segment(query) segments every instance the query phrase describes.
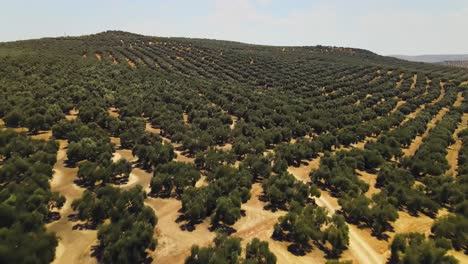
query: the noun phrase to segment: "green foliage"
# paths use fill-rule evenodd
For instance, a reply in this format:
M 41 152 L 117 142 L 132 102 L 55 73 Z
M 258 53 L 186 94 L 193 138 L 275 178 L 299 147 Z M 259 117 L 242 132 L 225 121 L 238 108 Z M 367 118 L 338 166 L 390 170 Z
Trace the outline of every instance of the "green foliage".
M 185 263 L 188 264 L 222 263 L 235 264 L 239 263 L 240 257 L 242 250 L 240 242 L 241 240 L 240 238 L 228 237 L 221 235 L 217 235 L 214 241 L 214 247 L 200 247 L 196 245 L 191 247 L 191 255 L 185 259 Z
M 370 199 L 362 195 L 355 198 L 349 197 L 340 198 L 338 201 L 342 209 L 347 220 L 353 223 L 358 224 L 363 223 L 372 228 L 373 234 L 380 236 L 387 230 L 390 228 L 390 222 L 395 222 L 398 218 L 397 209 L 391 204 L 391 200 L 383 193 L 375 195 Z
M 173 145 L 157 142 L 151 145 L 136 145 L 132 150 L 133 154 L 138 157 L 138 163 L 144 168 L 149 170 L 161 164 L 167 163 L 173 160 L 176 156 L 173 149 Z
M 186 188 L 191 186 L 195 186 L 195 183 L 200 179 L 200 175 L 199 171 L 192 166 L 185 163 L 177 162 L 173 161 L 166 164 L 162 164 L 157 167 L 150 185 L 152 194 L 166 197 L 171 195 L 172 190 L 175 188 L 176 194 L 181 195 Z
M 343 216 L 334 214 L 331 220 L 331 224 L 325 229 L 324 234 L 322 239 L 330 244 L 332 248 L 331 249 L 332 255 L 337 256 L 346 249 L 348 248 L 349 242 L 349 229 L 347 225 Z
M 66 199 L 57 193 L 50 192 L 49 180 L 52 175 L 52 166 L 55 162 L 55 156 L 58 148 L 56 143 L 34 140 L 15 132 L 6 130 L 0 132 L 0 155 L 3 159 L 0 169 L 0 180 L 1 184 L 0 193 L 0 263 L 49 263 L 55 258 L 55 249 L 58 244 L 57 237 L 52 233 L 46 232 L 45 225 L 51 218 L 51 212 L 54 208 L 61 209 Z
M 268 242 L 262 241 L 261 242 L 258 238 L 254 238 L 252 241 L 247 244 L 246 249 L 246 258 L 244 262 L 244 264 L 275 264 L 277 259 L 275 255 L 269 250 Z
M 82 197 L 72 202 L 72 208 L 78 212 L 78 216 L 81 220 L 85 220 L 96 225 L 101 224 L 98 231 L 99 246 L 103 253 L 99 258 L 100 262 L 105 263 L 128 263 L 143 262 L 147 257 L 147 249 L 154 250 L 157 242 L 153 237 L 154 232 L 154 228 L 157 223 L 157 218 L 152 209 L 144 205 L 145 193 L 140 186 L 135 187 L 127 191 L 123 191 L 109 186 L 97 187 L 94 191 L 86 190 Z M 110 219 L 110 223 L 106 224 L 102 224 L 106 219 Z
M 436 238 L 444 238 L 450 240 L 451 244 L 455 249 L 460 250 L 466 250 L 468 246 L 468 220 L 465 216 L 458 214 L 452 215 L 443 217 L 435 221 L 431 229 L 432 232 Z
M 240 210 L 241 204 L 246 202 L 250 197 L 250 189 L 252 182 L 252 176 L 246 170 L 233 168 L 228 166 L 219 166 L 213 173 L 209 174 L 207 178 L 211 183 L 207 186 L 199 188 L 189 187 L 185 189 L 181 197 L 182 203 L 182 211 L 191 223 L 196 223 L 209 216 L 212 215 L 212 224 L 215 226 L 219 224 L 233 225 L 240 217 Z
M 454 257 L 446 255 L 447 250 L 443 248 L 437 247 L 433 241 L 426 239 L 424 234 L 416 233 L 407 233 L 405 234 L 397 234 L 394 238 L 391 245 L 391 256 L 389 262 L 392 263 L 428 263 L 432 264 L 441 263 L 459 263 Z
M 273 208 L 287 208 L 293 200 L 303 205 L 305 204 L 307 199 L 309 196 L 309 189 L 307 185 L 295 179 L 295 177 L 287 172 L 282 173 L 277 175 L 274 175 L 263 181 L 262 187 L 263 187 L 265 197 Z
M 326 233 L 322 232 L 322 227 L 330 221 L 330 219 L 327 215 L 326 209 L 316 206 L 308 205 L 303 208 L 297 206 L 286 215 L 278 219 L 278 223 L 274 226 L 273 238 L 282 240 L 284 239 L 293 241 L 301 250 L 307 250 L 310 246 L 310 241 L 325 241 L 324 236 Z

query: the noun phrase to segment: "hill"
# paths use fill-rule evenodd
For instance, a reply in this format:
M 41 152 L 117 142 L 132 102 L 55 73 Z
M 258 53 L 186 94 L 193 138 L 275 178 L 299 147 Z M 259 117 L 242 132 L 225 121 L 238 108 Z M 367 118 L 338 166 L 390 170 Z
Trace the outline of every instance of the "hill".
M 466 54 L 460 54 L 458 55 L 420 55 L 416 56 L 398 55 L 394 55 L 390 56 L 393 57 L 404 60 L 415 62 L 437 63 L 439 63 L 453 61 L 468 61 L 468 55 Z
M 118 31 L 108 31 L 86 36 L 52 38 L 0 43 L 0 263 L 184 263 L 306 263 L 339 260 L 361 263 L 401 263 L 408 259 L 423 263 L 429 255 L 435 263 L 466 262 L 466 209 L 468 166 L 468 69 L 405 61 L 354 48 L 316 46 L 292 47 L 263 46 L 217 40 L 153 37 Z

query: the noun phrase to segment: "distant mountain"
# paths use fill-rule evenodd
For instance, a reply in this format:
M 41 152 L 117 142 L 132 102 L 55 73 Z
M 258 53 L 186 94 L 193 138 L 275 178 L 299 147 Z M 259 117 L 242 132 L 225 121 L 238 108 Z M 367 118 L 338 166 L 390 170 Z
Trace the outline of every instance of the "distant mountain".
M 437 63 L 441 62 L 452 61 L 468 61 L 468 54 L 462 54 L 458 55 L 420 55 L 416 56 L 398 55 L 391 55 L 391 57 L 393 57 L 404 60 L 415 62 Z

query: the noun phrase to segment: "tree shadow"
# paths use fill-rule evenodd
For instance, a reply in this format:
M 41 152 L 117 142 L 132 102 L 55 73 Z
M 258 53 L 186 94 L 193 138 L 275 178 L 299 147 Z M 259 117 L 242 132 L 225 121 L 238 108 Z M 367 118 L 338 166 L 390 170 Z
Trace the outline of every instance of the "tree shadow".
M 213 224 L 207 229 L 211 232 L 216 232 L 220 233 L 225 234 L 228 236 L 229 236 L 232 234 L 237 232 L 238 231 L 234 228 L 228 225 L 220 223 L 216 223 L 218 224 Z
M 389 235 L 385 233 L 377 234 L 374 232 L 372 232 L 372 236 L 376 237 L 379 240 L 387 241 L 391 238 L 390 237 Z
M 76 168 L 77 166 L 78 161 L 77 163 L 77 161 L 73 161 L 73 160 L 68 159 L 64 161 L 64 164 L 66 168 Z
M 188 219 L 184 214 L 180 214 L 175 221 L 177 223 L 183 223 L 179 226 L 182 231 L 194 232 L 192 231 L 196 230 L 196 225 L 202 223 L 202 220 L 196 220 L 196 221 Z
M 124 177 L 114 177 L 110 182 L 111 184 L 120 185 L 124 185 L 128 183 L 129 181 L 129 177 L 128 177 L 122 176 Z
M 92 190 L 97 186 L 86 182 L 85 180 L 77 178 L 73 181 L 74 183 L 75 184 L 80 187 Z
M 273 212 L 277 212 L 279 210 L 283 211 L 287 211 L 288 209 L 285 204 L 279 205 L 274 205 L 270 203 L 266 204 L 263 208 L 265 210 Z
M 97 258 L 95 259 L 100 259 L 102 258 L 103 248 L 99 245 L 94 245 L 92 246 L 91 247 L 91 256 Z
M 292 243 L 294 244 L 290 244 L 287 248 L 289 252 L 296 256 L 303 256 L 305 255 L 312 250 L 312 247 L 309 245 L 308 245 L 304 247 L 299 246 L 297 243 Z
M 49 213 L 46 219 L 46 223 L 50 223 L 56 221 L 57 221 L 62 218 L 61 217 L 61 216 L 59 212 L 49 212 Z

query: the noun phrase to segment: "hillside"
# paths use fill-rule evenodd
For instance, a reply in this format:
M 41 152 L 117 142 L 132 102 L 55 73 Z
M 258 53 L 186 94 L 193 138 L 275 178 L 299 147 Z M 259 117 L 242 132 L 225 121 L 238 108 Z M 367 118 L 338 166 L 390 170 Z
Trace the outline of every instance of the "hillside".
M 437 63 L 441 63 L 447 61 L 468 61 L 468 54 L 462 54 L 458 55 L 420 55 L 416 56 L 398 55 L 394 55 L 390 56 L 393 57 L 404 60 L 415 62 Z
M 337 260 L 365 263 L 403 263 L 408 258 L 421 263 L 430 255 L 434 263 L 467 262 L 467 214 L 466 209 L 468 164 L 468 69 L 405 61 L 360 49 L 322 46 L 300 47 L 263 46 L 218 40 L 152 37 L 119 31 L 109 31 L 87 36 L 51 38 L 0 43 L 0 263 L 180 263 L 322 263 Z

